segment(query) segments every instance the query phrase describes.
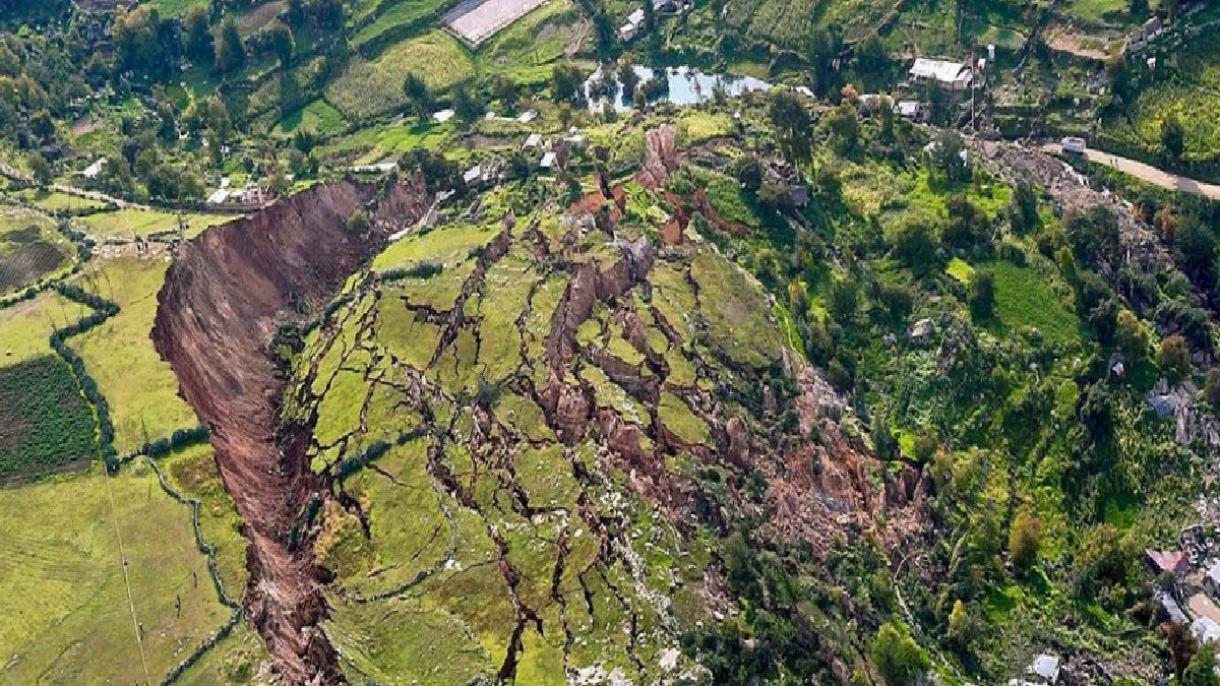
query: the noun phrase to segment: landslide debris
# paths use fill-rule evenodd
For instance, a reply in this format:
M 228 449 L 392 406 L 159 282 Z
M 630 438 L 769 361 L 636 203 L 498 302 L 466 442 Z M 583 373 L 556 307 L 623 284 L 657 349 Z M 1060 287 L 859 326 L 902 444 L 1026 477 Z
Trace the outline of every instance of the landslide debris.
M 851 409 L 780 335 L 761 285 L 700 238 L 672 242 L 624 209 L 624 192 L 603 186 L 566 210 L 552 203 L 523 215 L 487 208 L 395 243 L 333 309 L 294 366 L 286 407 L 299 420 L 316 419 L 307 450 L 317 475 L 333 489 L 313 539 L 316 558 L 332 577 L 325 589 L 334 611 L 323 624 L 344 674 L 352 680 L 437 684 L 527 680 L 531 683 L 672 683 L 700 672 L 678 646 L 684 630 L 723 619 L 734 605 L 725 598 L 718 540 L 748 513 L 766 512 L 757 533 L 809 549 L 817 557 L 869 530 L 894 547 L 918 534 L 924 488 L 919 472 L 908 465 L 891 474 L 850 430 Z M 663 132 L 649 135 L 647 171 L 654 184 L 678 162 Z M 431 648 L 443 638 L 443 655 Z
M 351 276 L 381 248 L 387 235 L 423 216 L 428 200 L 421 187 L 408 183 L 387 188 L 343 182 L 311 189 L 248 218 L 217 227 L 181 245 L 158 298 L 159 305 L 152 337 L 159 353 L 171 364 L 180 381 L 180 394 L 209 426 L 223 482 L 245 523 L 245 534 L 252 541 L 247 561 L 252 576 L 243 602 L 248 619 L 259 629 L 286 683 L 334 683 L 340 679 L 332 648 L 318 627 L 326 613 L 321 571 L 315 566 L 308 541 L 293 541 L 297 518 L 326 488 L 318 475 L 311 471 L 304 455 L 314 428 L 308 416 L 280 424 L 280 403 L 285 383 L 269 349 L 279 327 L 323 306 Z M 372 230 L 364 235 L 349 231 L 348 220 L 359 210 L 371 217 Z

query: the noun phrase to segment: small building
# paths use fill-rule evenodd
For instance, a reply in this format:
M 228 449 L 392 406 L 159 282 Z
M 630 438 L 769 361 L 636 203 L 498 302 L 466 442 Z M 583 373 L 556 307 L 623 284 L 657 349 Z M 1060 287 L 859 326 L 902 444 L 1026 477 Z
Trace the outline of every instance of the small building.
M 789 188 L 789 197 L 792 203 L 796 207 L 803 207 L 809 203 L 809 193 L 807 187 L 800 185 L 796 185 Z
M 1208 617 L 1199 617 L 1192 622 L 1190 626 L 1191 632 L 1198 644 L 1203 645 L 1213 644 L 1220 640 L 1220 624 Z
M 677 0 L 651 0 L 654 11 L 657 12 L 676 13 L 681 9 Z
M 637 25 L 630 23 L 622 25 L 619 29 L 619 34 L 620 38 L 624 43 L 629 42 L 634 39 L 637 33 Z
M 451 109 L 443 109 L 433 114 L 433 119 L 439 123 L 445 123 L 452 119 L 455 115 L 455 110 Z
M 1220 597 L 1220 562 L 1215 562 L 1206 571 L 1203 581 L 1204 590 L 1213 597 Z
M 101 157 L 92 163 L 80 172 L 80 176 L 86 179 L 92 179 L 98 176 L 108 162 L 107 158 Z
M 916 343 L 925 341 L 935 333 L 935 325 L 931 319 L 925 318 L 914 323 L 909 330 L 909 338 Z
M 542 139 L 540 135 L 536 133 L 532 133 L 527 138 L 523 145 L 523 149 L 532 149 L 541 147 Z
M 1147 562 L 1154 573 L 1159 574 L 1167 573 L 1177 577 L 1181 576 L 1189 571 L 1190 565 L 1185 553 L 1181 550 L 1159 551 L 1148 548 L 1145 552 Z
M 924 58 L 917 58 L 908 73 L 913 81 L 921 83 L 933 80 L 954 91 L 964 90 L 970 86 L 973 78 L 972 70 L 966 65 L 955 61 Z
M 538 117 L 538 113 L 534 110 L 529 110 L 517 116 L 517 121 L 520 123 L 527 124 L 533 121 Z
M 1036 678 L 1041 683 L 1047 684 L 1047 686 L 1055 686 L 1059 680 L 1060 672 L 1060 659 L 1058 656 L 1044 653 L 1037 656 L 1027 669 L 1027 673 L 1031 676 Z
M 901 117 L 908 119 L 918 119 L 922 116 L 923 110 L 923 105 L 919 101 L 907 100 L 897 102 L 895 110 Z
M 1160 591 L 1155 596 L 1158 602 L 1160 619 L 1173 624 L 1181 626 L 1187 625 L 1189 621 L 1187 616 L 1173 596 L 1166 592 Z
M 222 188 L 213 192 L 206 200 L 206 204 L 213 205 L 218 205 L 223 204 L 227 201 L 229 194 L 227 190 Z
M 469 185 L 479 181 L 482 179 L 483 171 L 481 165 L 475 165 L 465 171 L 463 175 L 463 180 L 465 184 Z
M 1157 394 L 1153 393 L 1148 397 L 1148 401 L 1151 408 L 1156 414 L 1158 418 L 1164 419 L 1174 415 L 1178 406 L 1178 401 L 1177 397 L 1171 394 Z
M 557 159 L 556 153 L 552 151 L 548 151 L 542 156 L 540 163 L 540 167 L 544 169 L 550 169 L 555 166 Z

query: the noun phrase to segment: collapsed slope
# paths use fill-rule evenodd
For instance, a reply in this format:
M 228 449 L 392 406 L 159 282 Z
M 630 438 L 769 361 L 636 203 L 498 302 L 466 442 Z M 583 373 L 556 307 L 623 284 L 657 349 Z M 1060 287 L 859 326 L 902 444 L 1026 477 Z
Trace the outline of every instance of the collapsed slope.
M 182 245 L 158 298 L 159 306 L 152 336 L 159 353 L 172 365 L 179 379 L 181 395 L 210 427 L 224 485 L 234 499 L 252 542 L 248 562 L 252 576 L 244 603 L 248 617 L 260 630 L 275 661 L 289 684 L 318 680 L 331 684 L 336 678 L 332 649 L 315 629 L 325 611 L 308 545 L 289 546 L 290 532 L 298 514 L 321 485 L 302 457 L 312 429 L 308 422 L 279 426 L 279 403 L 284 385 L 269 349 L 279 325 L 327 301 L 341 284 L 378 250 L 389 233 L 418 219 L 427 207 L 425 193 L 418 186 L 398 185 L 387 190 L 345 182 L 311 189 L 251 217 L 212 230 Z M 362 209 L 373 221 L 369 234 L 350 232 L 347 220 Z
M 643 215 L 627 205 L 622 188 L 595 192 L 570 209 L 532 202 L 520 217 L 500 203 L 515 190 L 506 187 L 455 222 L 400 240 L 374 260 L 374 271 L 344 294 L 297 360 L 285 412 L 317 421 L 309 449 L 316 472 L 335 490 L 326 507 L 310 522 L 317 559 L 334 577 L 325 590 L 334 610 L 323 625 L 348 680 L 387 683 L 661 684 L 699 678 L 702 671 L 680 638 L 737 611 L 725 574 L 725 537 L 751 520 L 757 536 L 810 550 L 819 557 L 870 529 L 891 543 L 902 525 L 918 521 L 919 475 L 908 467 L 892 479 L 863 443 L 839 430 L 852 411 L 782 338 L 760 285 L 693 233 L 669 247 L 657 231 L 659 204 Z M 810 633 L 803 637 L 826 664 L 851 647 Z M 646 167 L 663 175 L 655 151 Z

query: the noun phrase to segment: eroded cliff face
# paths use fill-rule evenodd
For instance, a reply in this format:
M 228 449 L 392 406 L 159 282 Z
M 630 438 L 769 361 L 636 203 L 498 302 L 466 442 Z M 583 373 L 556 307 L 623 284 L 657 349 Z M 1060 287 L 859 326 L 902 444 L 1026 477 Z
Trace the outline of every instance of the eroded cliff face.
M 158 351 L 173 367 L 180 381 L 180 394 L 209 426 L 221 476 L 245 523 L 251 579 L 244 603 L 249 620 L 259 629 L 276 664 L 289 684 L 339 682 L 333 650 L 318 627 L 326 612 L 320 576 L 307 541 L 290 542 L 293 527 L 312 498 L 323 496 L 327 489 L 310 470 L 306 453 L 313 426 L 298 424 L 280 425 L 280 403 L 285 385 L 269 347 L 279 325 L 325 305 L 348 278 L 384 245 L 386 236 L 419 220 L 430 201 L 419 184 L 402 184 L 388 188 L 344 182 L 311 189 L 248 218 L 213 229 L 182 245 L 158 297 L 159 305 L 152 337 Z M 348 231 L 348 219 L 361 209 L 372 219 L 372 231 L 359 236 Z

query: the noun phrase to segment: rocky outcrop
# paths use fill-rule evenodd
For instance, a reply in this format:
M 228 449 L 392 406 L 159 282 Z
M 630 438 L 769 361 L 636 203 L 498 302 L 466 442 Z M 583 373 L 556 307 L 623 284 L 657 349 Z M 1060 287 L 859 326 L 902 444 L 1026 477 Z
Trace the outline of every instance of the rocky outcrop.
M 318 627 L 327 612 L 308 540 L 294 540 L 299 517 L 307 504 L 327 491 L 310 469 L 306 455 L 313 426 L 297 424 L 280 426 L 280 404 L 285 384 L 268 349 L 280 324 L 324 305 L 347 278 L 379 250 L 390 233 L 417 220 L 427 209 L 426 195 L 419 185 L 377 186 L 344 182 L 309 190 L 250 217 L 213 229 L 182 245 L 159 295 L 153 339 L 159 354 L 171 364 L 179 379 L 181 395 L 209 426 L 221 477 L 245 523 L 244 532 L 251 542 L 247 563 L 252 576 L 243 603 L 247 617 L 259 629 L 286 684 L 333 683 L 340 681 L 333 650 Z M 358 235 L 348 230 L 348 218 L 362 209 L 372 219 L 372 231 Z

